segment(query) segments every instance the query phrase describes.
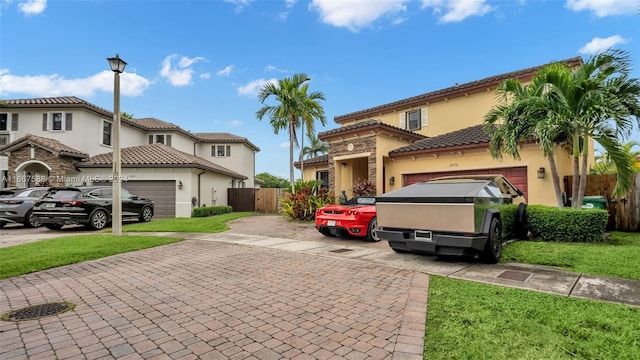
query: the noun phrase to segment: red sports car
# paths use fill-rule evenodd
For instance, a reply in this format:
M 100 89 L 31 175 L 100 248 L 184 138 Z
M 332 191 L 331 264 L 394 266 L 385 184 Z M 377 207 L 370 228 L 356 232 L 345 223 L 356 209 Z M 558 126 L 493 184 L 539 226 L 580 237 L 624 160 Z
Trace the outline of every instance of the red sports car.
M 346 204 L 342 205 L 338 204 L 330 205 L 317 209 L 315 217 L 315 224 L 319 232 L 326 236 L 346 236 L 363 237 L 369 241 L 377 241 L 381 240 L 374 234 L 377 227 L 376 214 L 375 197 L 360 197 L 349 200 Z

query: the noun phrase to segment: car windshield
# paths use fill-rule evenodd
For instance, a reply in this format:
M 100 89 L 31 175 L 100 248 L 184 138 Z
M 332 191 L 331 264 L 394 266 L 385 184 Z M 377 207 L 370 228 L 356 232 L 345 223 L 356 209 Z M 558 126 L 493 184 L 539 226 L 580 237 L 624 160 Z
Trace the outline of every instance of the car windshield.
M 45 199 L 51 199 L 55 200 L 62 199 L 74 199 L 78 197 L 82 194 L 80 191 L 71 189 L 52 189 L 42 198 Z
M 361 197 L 356 199 L 358 205 L 371 205 L 375 204 L 375 198 L 373 197 Z

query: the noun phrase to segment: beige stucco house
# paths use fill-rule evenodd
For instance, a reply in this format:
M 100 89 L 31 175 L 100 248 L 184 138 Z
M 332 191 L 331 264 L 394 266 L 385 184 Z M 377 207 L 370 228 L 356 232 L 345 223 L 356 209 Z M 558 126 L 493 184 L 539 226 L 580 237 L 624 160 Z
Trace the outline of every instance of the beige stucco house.
M 122 118 L 121 135 L 121 147 L 123 187 L 134 194 L 155 200 L 157 217 L 190 217 L 194 205 L 227 205 L 227 188 L 255 187 L 255 154 L 260 149 L 245 138 L 227 133 L 191 133 L 174 124 L 153 118 L 130 119 Z M 112 176 L 113 113 L 76 97 L 45 98 L 5 100 L 0 108 L 0 188 L 11 186 L 25 187 L 46 183 L 52 186 L 109 183 Z
M 338 195 L 342 189 L 350 194 L 355 179 L 367 179 L 375 184 L 377 193 L 381 194 L 417 182 L 440 176 L 472 174 L 501 173 L 524 192 L 529 204 L 557 205 L 547 159 L 543 155 L 538 144 L 534 142 L 525 142 L 520 145 L 520 161 L 505 155 L 501 160 L 493 159 L 488 150 L 489 136 L 482 130 L 483 117 L 497 102 L 496 87 L 505 80 L 511 78 L 526 82 L 543 66 L 538 66 L 499 75 L 427 93 L 335 117 L 334 121 L 341 127 L 319 133 L 318 138 L 329 143 L 329 154 L 317 158 L 304 161 L 304 179 L 322 179 Z M 561 181 L 565 175 L 572 175 L 572 164 L 569 152 L 563 148 L 557 148 L 555 157 Z M 564 60 L 571 66 L 577 66 L 583 62 L 580 57 Z M 589 160 L 593 164 L 593 153 Z

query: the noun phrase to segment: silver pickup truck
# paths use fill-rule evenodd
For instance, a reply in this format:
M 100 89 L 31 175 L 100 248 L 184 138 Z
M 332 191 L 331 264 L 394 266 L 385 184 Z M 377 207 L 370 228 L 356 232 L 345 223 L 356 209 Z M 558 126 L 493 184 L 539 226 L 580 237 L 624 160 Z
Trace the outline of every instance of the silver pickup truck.
M 481 261 L 495 263 L 499 261 L 502 251 L 503 240 L 513 235 L 526 234 L 526 204 L 522 192 L 514 186 L 502 175 L 471 175 L 438 178 L 414 184 L 376 197 L 377 226 L 376 235 L 382 240 L 386 240 L 394 251 L 441 255 L 472 256 L 478 255 Z M 513 216 L 509 232 L 504 232 L 501 208 L 510 204 Z

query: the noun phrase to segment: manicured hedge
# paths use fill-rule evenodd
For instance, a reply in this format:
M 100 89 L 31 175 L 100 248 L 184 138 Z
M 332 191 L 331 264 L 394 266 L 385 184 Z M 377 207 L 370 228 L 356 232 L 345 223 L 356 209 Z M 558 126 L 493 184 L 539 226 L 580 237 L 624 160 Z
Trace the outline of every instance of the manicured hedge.
M 231 206 L 210 206 L 208 207 L 207 206 L 203 207 L 193 208 L 192 217 L 206 217 L 223 214 L 227 213 L 231 213 L 233 210 Z
M 606 210 L 598 209 L 586 209 L 560 208 L 538 205 L 529 205 L 527 208 L 527 220 L 529 230 L 533 239 L 541 239 L 547 241 L 570 242 L 603 242 L 609 215 Z

